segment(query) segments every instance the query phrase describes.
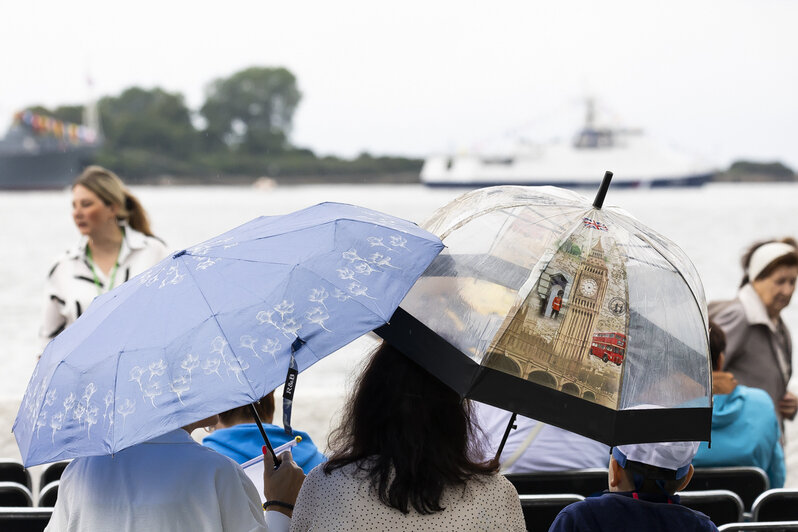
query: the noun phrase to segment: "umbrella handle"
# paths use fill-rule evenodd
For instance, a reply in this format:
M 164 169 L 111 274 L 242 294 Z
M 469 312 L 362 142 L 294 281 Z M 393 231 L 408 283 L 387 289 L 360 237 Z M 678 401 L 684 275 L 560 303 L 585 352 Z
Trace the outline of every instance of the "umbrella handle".
M 257 411 L 254 404 L 250 403 L 248 406 L 253 417 L 261 433 L 264 440 L 265 444 L 273 458 L 275 466 L 274 467 L 275 471 L 280 466 L 281 462 L 277 457 L 273 448 L 268 438 Z
M 501 454 L 508 438 L 509 434 L 512 429 L 516 428 L 515 422 L 517 417 L 517 413 L 512 413 L 510 418 L 495 456 L 495 461 L 498 465 L 500 458 Z

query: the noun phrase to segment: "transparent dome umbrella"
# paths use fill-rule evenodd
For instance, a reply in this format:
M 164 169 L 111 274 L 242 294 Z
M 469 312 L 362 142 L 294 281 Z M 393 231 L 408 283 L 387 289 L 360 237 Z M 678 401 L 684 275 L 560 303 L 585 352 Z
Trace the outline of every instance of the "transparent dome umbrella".
M 95 300 L 85 313 L 47 346 L 31 378 L 12 430 L 26 466 L 82 456 L 110 454 L 212 415 L 256 401 L 284 383 L 293 352 L 298 372 L 387 321 L 414 282 L 444 246 L 438 238 L 410 222 L 353 205 L 325 203 L 282 216 L 260 217 L 201 244 L 173 254 L 154 267 Z
M 629 443 L 709 439 L 711 423 L 711 377 L 705 297 L 699 276 L 687 256 L 674 244 L 617 207 L 602 207 L 612 173 L 608 172 L 594 203 L 573 192 L 553 187 L 502 186 L 479 189 L 463 195 L 437 211 L 423 227 L 441 237 L 446 247 L 416 283 L 390 321 L 376 332 L 464 396 L 569 430 L 610 445 Z

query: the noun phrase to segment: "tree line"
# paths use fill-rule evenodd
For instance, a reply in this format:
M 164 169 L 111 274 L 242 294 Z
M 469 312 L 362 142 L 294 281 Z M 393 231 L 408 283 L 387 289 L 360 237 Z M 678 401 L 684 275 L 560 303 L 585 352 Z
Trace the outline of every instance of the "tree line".
M 293 145 L 290 140 L 294 114 L 302 98 L 295 75 L 285 68 L 250 67 L 223 78 L 216 79 L 206 87 L 204 104 L 197 110 L 189 109 L 182 94 L 157 88 L 129 87 L 116 96 L 105 96 L 96 103 L 104 142 L 91 162 L 108 167 L 134 183 L 166 176 L 179 180 L 196 180 L 207 182 L 249 181 L 259 177 L 270 177 L 278 180 L 323 181 L 417 180 L 422 160 L 401 157 L 380 157 L 364 153 L 353 159 L 317 156 L 312 150 Z M 50 109 L 40 106 L 29 107 L 31 111 L 69 122 L 81 123 L 85 108 L 80 105 L 65 105 Z

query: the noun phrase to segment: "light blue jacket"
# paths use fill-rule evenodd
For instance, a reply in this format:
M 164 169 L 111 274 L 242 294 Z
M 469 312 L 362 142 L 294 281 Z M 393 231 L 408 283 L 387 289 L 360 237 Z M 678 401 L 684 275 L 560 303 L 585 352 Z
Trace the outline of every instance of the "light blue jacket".
M 261 454 L 264 443 L 263 438 L 255 423 L 244 423 L 227 428 L 215 430 L 202 440 L 203 445 L 231 458 L 241 464 Z M 283 428 L 270 424 L 264 423 L 263 425 L 271 444 L 275 448 L 287 442 L 297 435 L 302 437 L 301 442 L 291 450 L 294 460 L 303 470 L 307 474 L 317 465 L 326 461 L 326 457 L 318 450 L 309 435 L 305 432 L 293 430 L 293 435 L 288 435 Z
M 779 424 L 771 398 L 764 390 L 739 385 L 730 394 L 714 395 L 711 436 L 711 448 L 703 441 L 692 463 L 696 467 L 731 466 L 758 466 L 767 473 L 771 488 L 782 488 L 785 481 L 785 464 L 783 450 L 781 445 Z

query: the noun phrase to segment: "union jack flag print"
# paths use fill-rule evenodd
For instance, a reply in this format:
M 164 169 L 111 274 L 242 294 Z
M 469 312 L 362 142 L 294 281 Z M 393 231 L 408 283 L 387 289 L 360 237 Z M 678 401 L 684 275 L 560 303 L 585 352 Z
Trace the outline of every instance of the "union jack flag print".
M 583 224 L 588 227 L 599 230 L 604 231 L 609 231 L 606 225 L 600 222 L 593 220 L 589 218 L 585 217 L 583 220 Z

